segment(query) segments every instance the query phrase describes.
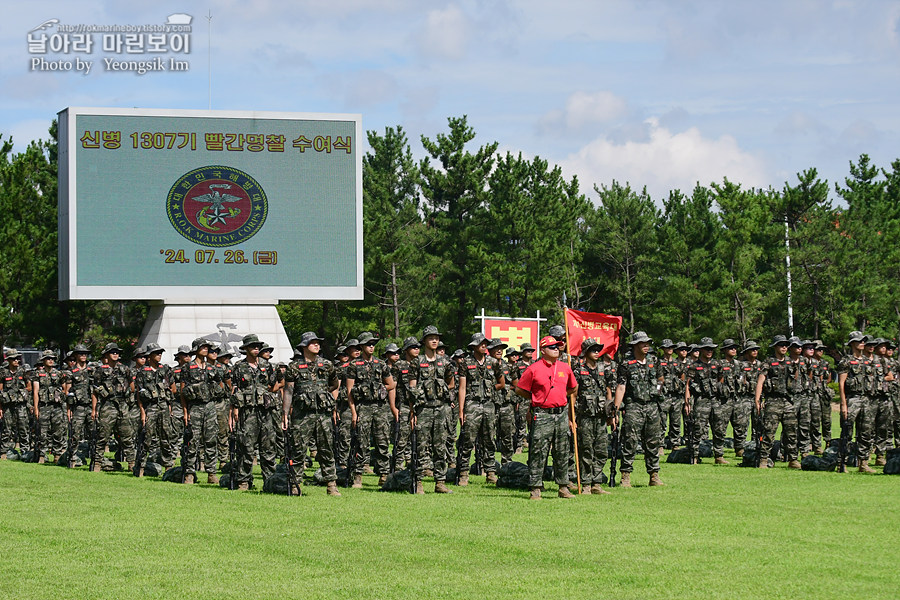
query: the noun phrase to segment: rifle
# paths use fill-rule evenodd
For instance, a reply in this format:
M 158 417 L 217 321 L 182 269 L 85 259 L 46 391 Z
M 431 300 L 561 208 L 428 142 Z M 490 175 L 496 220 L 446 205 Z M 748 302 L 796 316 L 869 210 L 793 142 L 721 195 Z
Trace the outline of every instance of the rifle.
M 849 443 L 852 433 L 852 423 L 849 418 L 845 418 L 841 417 L 841 434 L 839 444 L 839 467 L 838 472 L 842 473 L 846 472 L 846 465 L 849 447 Z
M 416 427 L 411 427 L 409 442 L 410 442 L 410 459 L 408 467 L 411 475 L 410 494 L 416 494 L 417 483 L 418 454 Z
M 36 463 L 40 462 L 41 454 L 40 424 L 38 417 L 32 413 L 31 416 L 33 435 L 33 443 L 32 447 L 33 453 L 32 462 Z
M 229 481 L 229 490 L 234 491 L 237 487 L 236 483 L 237 467 L 237 437 L 235 424 L 233 422 L 229 432 L 229 438 L 228 442 L 229 448 L 230 472 Z
M 483 475 L 483 450 L 480 444 L 476 435 L 475 445 L 473 450 L 474 456 L 474 461 L 470 471 L 472 475 Z
M 295 488 L 297 490 L 299 496 L 300 485 L 298 481 L 297 474 L 294 465 L 294 461 L 290 436 L 287 430 L 283 431 L 285 454 L 286 471 L 288 480 L 287 493 L 288 496 L 293 496 Z M 305 463 L 305 457 L 303 459 Z
M 136 454 L 136 458 L 132 472 L 135 477 L 141 477 L 143 474 L 143 463 L 146 457 L 145 455 L 144 446 L 146 438 L 146 422 L 140 426 L 136 442 L 137 446 Z
M 181 483 L 184 484 L 186 475 L 186 470 L 187 464 L 186 460 L 189 451 L 190 443 L 193 437 L 193 428 L 190 422 L 184 427 L 183 436 L 183 440 L 180 454 L 181 458 L 181 465 L 182 469 L 181 476 Z
M 89 443 L 89 451 L 91 456 L 89 466 L 89 470 L 93 471 L 95 466 L 96 460 L 96 446 L 98 433 L 97 428 L 97 419 L 92 417 L 92 425 L 90 438 Z
M 72 469 L 75 463 L 74 457 L 76 448 L 76 446 L 74 439 L 74 416 L 70 416 L 67 421 L 67 455 L 68 453 L 67 468 Z
M 695 446 L 694 433 L 695 419 L 694 410 L 686 403 L 689 401 L 685 401 L 685 421 L 684 419 L 686 438 L 686 445 L 689 451 L 688 464 L 695 464 L 694 453 L 694 444 Z M 699 440 L 695 440 L 698 445 L 698 456 L 699 454 Z
M 757 422 L 757 427 L 754 436 L 756 440 L 757 448 L 757 456 L 758 460 L 757 462 L 759 465 L 759 458 L 768 461 L 768 457 L 762 457 L 762 448 L 764 429 L 762 422 L 762 407 L 756 412 Z
M 460 485 L 460 479 L 463 463 L 463 456 L 461 448 L 461 442 L 462 432 L 460 432 L 460 438 L 457 439 L 457 449 L 456 466 L 456 470 L 455 485 Z
M 357 462 L 359 450 L 359 439 L 357 429 L 358 428 L 351 423 L 350 432 L 350 449 L 347 464 L 347 475 L 345 483 L 345 487 L 349 488 L 352 484 L 353 475 Z
M 611 446 L 611 457 L 610 470 L 609 487 L 616 487 L 617 464 L 620 441 L 620 424 L 614 420 L 618 417 L 617 413 L 614 417 L 613 434 Z
M 520 445 L 521 440 L 520 437 L 520 424 L 521 422 L 519 413 L 518 404 L 514 404 L 513 435 L 513 454 L 516 453 Z
M 390 462 L 389 472 L 393 474 L 396 470 L 396 468 L 398 453 L 398 448 L 400 433 L 400 423 L 399 418 L 394 420 L 392 430 L 392 443 L 393 447 Z

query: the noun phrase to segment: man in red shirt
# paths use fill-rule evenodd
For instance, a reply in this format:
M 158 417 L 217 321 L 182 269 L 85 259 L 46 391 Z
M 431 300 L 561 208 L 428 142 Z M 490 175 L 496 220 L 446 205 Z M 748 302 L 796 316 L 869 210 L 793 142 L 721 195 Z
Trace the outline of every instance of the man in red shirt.
M 554 478 L 559 487 L 558 496 L 562 498 L 574 498 L 568 487 L 569 430 L 574 431 L 575 425 L 570 416 L 569 403 L 574 401 L 577 384 L 574 374 L 567 363 L 558 360 L 563 343 L 550 336 L 545 336 L 540 342 L 541 359 L 530 365 L 524 372 L 517 383 L 516 392 L 520 397 L 530 400 L 529 417 L 532 423 L 528 462 L 531 499 L 540 500 L 543 481 L 543 470 L 552 443 Z

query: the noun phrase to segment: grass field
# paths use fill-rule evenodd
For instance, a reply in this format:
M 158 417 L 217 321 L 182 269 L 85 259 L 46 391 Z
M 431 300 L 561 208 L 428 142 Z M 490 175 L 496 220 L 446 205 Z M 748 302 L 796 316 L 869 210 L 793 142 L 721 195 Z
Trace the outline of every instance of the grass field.
M 900 581 L 896 535 L 900 528 L 900 476 L 788 471 L 783 464 L 766 471 L 728 466 L 662 464 L 663 488 L 648 488 L 639 456 L 633 490 L 614 489 L 612 496 L 581 496 L 573 500 L 558 500 L 551 482 L 544 501 L 530 502 L 527 493 L 486 486 L 482 476 L 450 496 L 377 492 L 375 475 L 364 477 L 364 490 L 344 490 L 341 498 L 326 497 L 324 488 L 307 486 L 301 498 L 228 491 L 209 485 L 182 486 L 151 478 L 136 479 L 125 473 L 100 473 L 7 461 L 0 463 L 0 529 L 4 550 L 0 556 L 0 598 L 355 598 L 651 598 L 897 598 Z

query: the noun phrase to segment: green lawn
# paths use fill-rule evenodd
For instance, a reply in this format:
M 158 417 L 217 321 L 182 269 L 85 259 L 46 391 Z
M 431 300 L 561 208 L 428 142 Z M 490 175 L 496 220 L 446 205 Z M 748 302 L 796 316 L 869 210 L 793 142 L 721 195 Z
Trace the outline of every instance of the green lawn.
M 324 488 L 306 486 L 301 498 L 228 491 L 209 485 L 182 486 L 123 473 L 92 473 L 47 465 L 0 461 L 0 539 L 5 547 L 0 558 L 0 598 L 355 598 L 662 598 L 897 598 L 900 578 L 897 574 L 900 476 L 788 471 L 782 463 L 767 471 L 730 466 L 662 464 L 663 488 L 648 488 L 640 457 L 633 490 L 614 489 L 612 496 L 582 496 L 572 500 L 557 499 L 551 482 L 542 502 L 529 502 L 527 493 L 485 486 L 483 476 L 449 497 L 431 494 L 432 482 L 426 482 L 427 496 L 377 492 L 375 476 L 364 477 L 364 490 L 343 490 L 343 498 L 327 498 Z

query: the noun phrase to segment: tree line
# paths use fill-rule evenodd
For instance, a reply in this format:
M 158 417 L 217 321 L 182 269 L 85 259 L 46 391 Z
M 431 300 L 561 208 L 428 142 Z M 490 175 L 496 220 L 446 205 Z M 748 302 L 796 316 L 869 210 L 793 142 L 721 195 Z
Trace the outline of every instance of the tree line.
M 447 130 L 431 138 L 421 135 L 425 158 L 414 160 L 409 138 L 401 126 L 366 132 L 370 149 L 363 158 L 365 298 L 361 301 L 283 301 L 278 308 L 290 339 L 297 340 L 303 331 L 314 330 L 334 345 L 367 329 L 395 339 L 418 334 L 424 325 L 437 324 L 449 345 L 462 346 L 479 326 L 473 317 L 484 308 L 488 314 L 529 318 L 538 310 L 552 322 L 561 322 L 563 307 L 622 315 L 624 335 L 643 329 L 654 337 L 693 341 L 703 337 L 767 340 L 776 333 L 789 333 L 789 306 L 796 334 L 840 347 L 850 329 L 894 339 L 900 334 L 900 293 L 897 288 L 900 260 L 894 241 L 900 233 L 900 158 L 884 169 L 862 154 L 841 183 L 829 184 L 811 167 L 779 189 L 746 188 L 727 179 L 652 199 L 648 192 L 614 180 L 584 192 L 577 178 L 566 179 L 559 167 L 542 158 L 498 153 L 498 142 L 480 143 L 466 117 L 448 118 Z M 47 140 L 32 142 L 24 152 L 14 153 L 11 140 L 0 138 L 0 226 L 3 256 L 0 266 L 0 339 L 6 345 L 29 345 L 67 348 L 82 340 L 99 347 L 109 341 L 134 345 L 148 313 L 145 301 L 57 301 L 57 124 L 52 122 Z

